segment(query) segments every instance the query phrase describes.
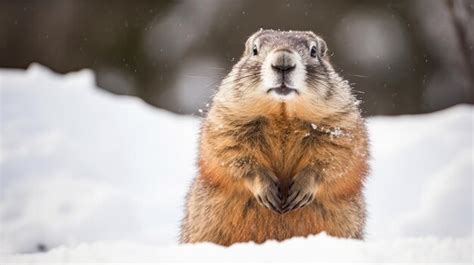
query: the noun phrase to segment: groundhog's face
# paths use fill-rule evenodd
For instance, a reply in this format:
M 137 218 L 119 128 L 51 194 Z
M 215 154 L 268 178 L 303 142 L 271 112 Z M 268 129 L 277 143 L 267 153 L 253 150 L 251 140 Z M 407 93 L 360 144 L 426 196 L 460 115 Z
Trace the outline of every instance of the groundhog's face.
M 322 96 L 326 93 L 327 87 L 327 80 L 332 69 L 326 58 L 327 47 L 325 42 L 311 31 L 287 31 L 261 30 L 252 35 L 246 42 L 246 48 L 243 57 L 235 67 L 238 71 L 234 72 L 238 81 L 243 84 L 242 89 L 246 89 L 248 93 L 255 93 L 283 101 L 287 101 L 299 96 L 304 96 L 310 94 L 314 97 Z

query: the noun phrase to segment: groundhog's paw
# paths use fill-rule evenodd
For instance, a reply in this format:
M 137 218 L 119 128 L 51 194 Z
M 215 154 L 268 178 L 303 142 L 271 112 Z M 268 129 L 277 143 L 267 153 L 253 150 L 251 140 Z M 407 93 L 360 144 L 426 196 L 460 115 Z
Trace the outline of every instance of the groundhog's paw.
M 280 188 L 278 182 L 278 180 L 273 173 L 267 171 L 263 171 L 258 174 L 252 179 L 248 181 L 249 185 L 249 188 L 255 197 L 259 204 L 277 213 L 281 213 L 282 196 Z
M 282 207 L 282 213 L 284 213 L 307 206 L 314 200 L 316 191 L 316 181 L 314 177 L 310 174 L 302 174 L 295 177 L 293 181 L 290 184 L 288 191 L 288 195 Z

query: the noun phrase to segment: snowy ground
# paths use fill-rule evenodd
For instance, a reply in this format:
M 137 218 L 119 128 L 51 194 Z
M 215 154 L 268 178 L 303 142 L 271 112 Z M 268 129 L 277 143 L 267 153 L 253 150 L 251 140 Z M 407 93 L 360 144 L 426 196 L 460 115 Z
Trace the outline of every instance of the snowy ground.
M 177 246 L 179 220 L 182 216 L 185 192 L 196 170 L 194 165 L 199 118 L 180 116 L 150 107 L 135 98 L 114 96 L 95 87 L 93 74 L 88 70 L 63 76 L 54 74 L 44 67 L 33 65 L 28 71 L 0 69 L 1 117 L 0 167 L 0 261 L 9 262 L 96 261 L 207 261 L 383 261 L 472 262 L 473 162 L 473 107 L 465 105 L 426 115 L 369 118 L 369 127 L 372 145 L 372 172 L 366 188 L 369 216 L 366 242 L 332 238 L 322 234 L 305 239 L 297 238 L 280 243 L 271 242 L 258 246 L 252 243 L 235 245 L 229 248 L 206 244 Z M 50 250 L 39 254 L 38 249 Z

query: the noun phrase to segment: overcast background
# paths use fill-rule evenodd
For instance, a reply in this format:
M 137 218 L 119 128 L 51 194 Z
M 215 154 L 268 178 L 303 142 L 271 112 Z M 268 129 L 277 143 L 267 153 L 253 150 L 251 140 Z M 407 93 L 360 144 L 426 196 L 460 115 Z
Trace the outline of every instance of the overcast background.
M 474 53 L 474 1 L 462 0 L 447 1 L 441 0 L 393 1 L 368 0 L 364 1 L 264 1 L 242 0 L 134 1 L 78 1 L 70 0 L 18 1 L 0 0 L 0 68 L 26 68 L 31 62 L 38 62 L 61 73 L 87 68 L 94 69 L 99 87 L 118 94 L 136 95 L 153 105 L 179 113 L 198 113 L 199 108 L 203 108 L 222 79 L 241 55 L 246 38 L 261 27 L 286 30 L 311 30 L 320 35 L 327 41 L 332 61 L 341 74 L 354 85 L 358 97 L 363 100 L 364 115 L 412 114 L 430 112 L 460 103 L 473 103 Z

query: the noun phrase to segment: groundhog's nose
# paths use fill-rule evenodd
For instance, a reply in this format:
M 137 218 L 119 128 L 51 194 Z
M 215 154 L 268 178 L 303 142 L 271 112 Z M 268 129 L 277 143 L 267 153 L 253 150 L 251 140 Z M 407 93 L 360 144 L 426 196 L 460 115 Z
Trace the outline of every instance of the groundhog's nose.
M 286 73 L 292 71 L 295 67 L 295 65 L 272 65 L 274 64 L 271 65 L 274 70 L 277 71 L 284 73 Z
M 295 69 L 296 65 L 294 61 L 293 56 L 291 52 L 286 50 L 277 50 L 279 51 L 275 51 L 272 59 L 271 65 L 272 69 L 278 72 L 283 73 L 288 73 Z

